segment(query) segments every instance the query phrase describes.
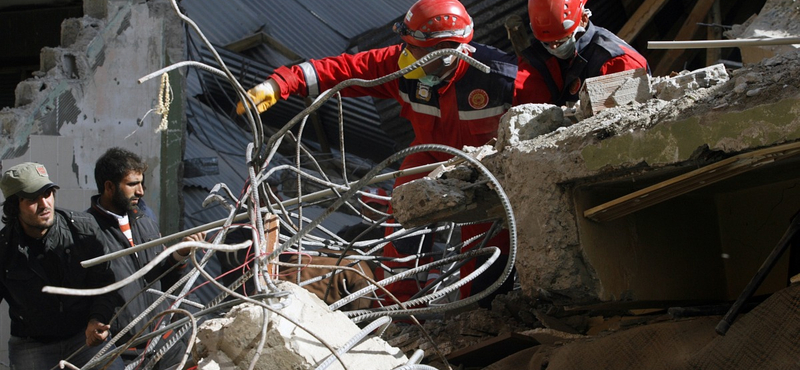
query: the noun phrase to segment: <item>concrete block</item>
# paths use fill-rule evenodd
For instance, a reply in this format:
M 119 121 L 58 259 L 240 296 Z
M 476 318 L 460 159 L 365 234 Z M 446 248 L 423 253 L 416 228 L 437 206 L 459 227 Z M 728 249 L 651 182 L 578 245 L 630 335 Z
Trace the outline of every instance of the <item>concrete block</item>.
M 40 70 L 43 72 L 47 72 L 49 71 L 58 65 L 59 60 L 61 53 L 57 48 L 47 47 L 43 47 L 40 52 Z
M 277 282 L 277 288 L 290 293 L 279 316 L 253 304 L 244 304 L 234 307 L 224 318 L 208 320 L 201 325 L 197 335 L 196 350 L 198 362 L 204 364 L 203 369 L 223 368 L 219 363 L 227 363 L 224 368 L 243 368 L 249 365 L 256 352 L 257 344 L 260 340 L 262 324 L 267 320 L 266 343 L 253 369 L 309 369 L 318 365 L 331 355 L 331 351 L 319 342 L 323 340 L 334 348 L 342 348 L 344 344 L 356 336 L 361 329 L 340 311 L 330 311 L 320 299 L 295 284 L 287 282 Z M 351 350 L 340 356 L 348 369 L 393 369 L 403 365 L 408 360 L 399 349 L 391 346 L 379 337 L 369 335 Z M 342 364 L 335 359 L 328 369 L 342 369 Z M 303 328 L 298 327 L 295 323 L 302 323 Z
M 32 103 L 36 100 L 40 93 L 48 87 L 43 80 L 37 79 L 29 79 L 19 83 L 15 90 L 15 107 L 22 107 Z
M 730 79 L 724 64 L 718 64 L 692 71 L 684 71 L 675 76 L 669 77 L 661 77 L 655 78 L 651 84 L 655 97 L 664 100 L 673 100 L 681 97 L 689 91 L 721 85 Z
M 581 115 L 585 118 L 592 116 L 598 112 L 605 109 L 627 104 L 634 101 L 641 103 L 646 101 L 652 97 L 649 78 L 646 69 L 642 68 L 641 69 L 631 70 L 586 79 L 579 94 Z
M 60 46 L 65 47 L 69 47 L 74 44 L 77 40 L 83 28 L 83 24 L 82 19 L 76 18 L 68 18 L 63 21 L 61 25 L 61 37 Z
M 565 117 L 562 108 L 548 104 L 524 104 L 513 107 L 503 116 L 499 125 L 497 142 L 495 146 L 498 150 L 508 146 L 512 146 L 522 141 L 529 140 L 536 137 L 553 131 L 560 127 L 564 127 L 572 123 Z

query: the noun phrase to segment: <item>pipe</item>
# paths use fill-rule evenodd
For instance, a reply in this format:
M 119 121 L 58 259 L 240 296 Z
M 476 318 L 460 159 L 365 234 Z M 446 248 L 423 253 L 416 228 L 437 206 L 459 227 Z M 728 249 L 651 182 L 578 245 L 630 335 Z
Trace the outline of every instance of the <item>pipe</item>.
M 692 49 L 715 48 L 750 46 L 785 45 L 796 44 L 800 44 L 800 37 L 787 37 L 783 38 L 742 39 L 720 40 L 698 40 L 676 41 L 648 41 L 648 49 Z

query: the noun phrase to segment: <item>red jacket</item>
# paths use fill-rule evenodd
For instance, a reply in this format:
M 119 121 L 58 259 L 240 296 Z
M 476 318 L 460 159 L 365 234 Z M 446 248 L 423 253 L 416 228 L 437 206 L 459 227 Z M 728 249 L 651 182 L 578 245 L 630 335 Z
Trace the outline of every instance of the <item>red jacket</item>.
M 522 53 L 524 58 L 520 58 L 520 69 L 526 71 L 530 70 L 530 77 L 524 80 L 524 89 L 530 93 L 524 95 L 519 103 L 547 103 L 559 105 L 577 101 L 580 88 L 587 78 L 595 77 L 633 69 L 646 68 L 650 72 L 646 59 L 633 48 L 611 32 L 590 22 L 585 33 L 576 42 L 577 56 L 570 60 L 561 60 L 548 53 L 540 42 L 536 41 Z
M 394 99 L 401 104 L 401 116 L 412 122 L 415 138 L 410 145 L 429 144 L 441 144 L 460 149 L 465 145 L 474 146 L 484 145 L 497 135 L 498 124 L 502 115 L 519 99 L 518 94 L 524 94 L 522 77 L 527 77 L 527 73 L 517 75 L 517 57 L 488 46 L 472 43 L 476 50 L 471 56 L 490 66 L 492 70 L 489 74 L 482 73 L 462 60 L 450 80 L 434 89 L 426 89 L 416 80 L 400 78 L 372 87 L 351 86 L 341 91 L 342 95 L 351 97 L 368 96 L 385 99 Z M 398 61 L 403 45 L 396 45 L 388 47 L 310 61 L 291 67 L 281 67 L 270 77 L 278 83 L 283 100 L 294 94 L 313 97 L 348 79 L 356 78 L 370 80 L 383 77 L 399 70 Z M 412 155 L 405 159 L 401 169 L 446 160 L 452 156 L 439 152 L 426 152 Z M 411 180 L 403 178 L 394 185 Z

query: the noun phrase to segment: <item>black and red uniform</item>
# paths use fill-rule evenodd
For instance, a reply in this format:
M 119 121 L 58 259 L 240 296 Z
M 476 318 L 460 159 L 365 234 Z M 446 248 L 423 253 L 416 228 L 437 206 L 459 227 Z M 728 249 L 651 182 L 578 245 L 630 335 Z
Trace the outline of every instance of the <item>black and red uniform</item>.
M 524 82 L 524 88 L 531 92 L 520 96 L 525 99 L 519 103 L 546 103 L 558 105 L 563 105 L 567 102 L 576 102 L 581 87 L 586 79 L 633 69 L 646 68 L 649 74 L 650 70 L 646 59 L 632 47 L 613 33 L 602 27 L 597 26 L 589 22 L 585 33 L 576 40 L 576 57 L 566 60 L 560 59 L 550 54 L 540 42 L 536 41 L 522 52 L 523 56 L 520 61 L 520 67 L 525 70 L 532 70 L 530 75 Z
M 351 97 L 368 96 L 385 99 L 395 99 L 401 106 L 401 116 L 411 121 L 415 136 L 411 146 L 423 144 L 441 144 L 460 149 L 466 146 L 481 146 L 495 138 L 501 116 L 514 104 L 531 101 L 533 97 L 534 89 L 524 89 L 523 79 L 529 75 L 530 71 L 518 74 L 518 65 L 516 56 L 485 45 L 469 43 L 476 50 L 470 55 L 491 68 L 490 73 L 484 73 L 459 60 L 457 67 L 449 79 L 433 87 L 422 85 L 415 79 L 398 78 L 373 87 L 350 86 L 341 91 L 342 95 Z M 292 67 L 279 67 L 271 77 L 279 85 L 282 99 L 287 99 L 290 95 L 315 96 L 348 79 L 356 78 L 370 80 L 383 77 L 399 70 L 398 61 L 404 45 L 395 45 L 383 48 L 309 61 Z M 401 170 L 450 159 L 451 155 L 439 152 L 421 152 L 408 155 L 401 164 Z M 403 302 L 418 291 L 418 281 L 414 278 L 392 284 L 387 288 Z M 384 248 L 384 257 L 397 257 L 406 255 L 390 244 Z M 424 176 L 420 174 L 397 178 L 394 187 Z M 414 264 L 386 262 L 389 267 L 406 268 Z M 383 270 L 376 270 L 376 279 L 384 278 Z M 424 284 L 425 278 L 419 276 L 420 282 Z

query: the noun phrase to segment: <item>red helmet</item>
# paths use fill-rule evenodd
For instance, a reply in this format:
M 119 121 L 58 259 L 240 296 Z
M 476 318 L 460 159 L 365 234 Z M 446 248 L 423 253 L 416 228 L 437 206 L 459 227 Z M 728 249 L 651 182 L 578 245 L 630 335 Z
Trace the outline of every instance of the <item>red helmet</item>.
M 467 43 L 471 41 L 473 36 L 473 21 L 459 0 L 418 0 L 405 15 L 403 23 L 395 23 L 394 29 L 406 43 L 420 47 L 430 47 L 444 41 L 452 41 L 460 43 Z
M 532 30 L 535 38 L 540 41 L 547 42 L 551 42 L 563 39 L 572 35 L 580 23 L 584 7 L 586 0 L 528 0 L 528 9 Z
M 366 204 L 378 204 L 387 206 L 391 203 L 387 200 L 373 197 L 363 194 L 360 200 Z M 384 189 L 380 188 L 371 188 L 366 190 L 371 194 L 387 197 L 388 195 Z

